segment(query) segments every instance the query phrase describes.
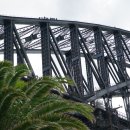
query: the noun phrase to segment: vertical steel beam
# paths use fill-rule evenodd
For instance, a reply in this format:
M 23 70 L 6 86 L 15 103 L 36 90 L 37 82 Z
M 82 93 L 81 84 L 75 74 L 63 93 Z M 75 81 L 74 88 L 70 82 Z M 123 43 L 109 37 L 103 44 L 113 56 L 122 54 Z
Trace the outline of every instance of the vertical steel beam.
M 93 79 L 92 70 L 90 66 L 85 59 L 86 65 L 86 70 L 87 76 L 88 88 L 90 92 L 90 94 L 93 94 L 94 92 L 94 88 Z
M 122 39 L 121 41 L 120 35 L 118 31 L 115 31 L 114 34 L 115 45 L 117 58 L 117 62 L 123 74 L 121 74 L 121 73 L 118 69 L 119 73 L 119 78 L 121 81 L 125 81 L 125 78 L 127 78 L 126 70 L 125 61 L 123 50 Z
M 72 61 L 73 76 L 78 87 L 80 94 L 82 95 L 84 94 L 83 83 L 82 72 L 81 65 L 80 52 L 79 39 L 77 27 L 76 25 L 70 25 L 70 32 L 71 46 Z
M 71 51 L 67 51 L 65 54 L 66 58 L 66 63 L 71 73 L 72 73 L 72 58 Z
M 120 72 L 118 67 L 119 74 L 119 78 L 121 82 L 125 82 L 125 81 L 127 78 L 127 74 L 126 70 L 125 61 L 123 49 L 122 38 L 121 40 L 120 32 L 116 31 L 114 33 L 115 44 L 117 57 L 117 62 L 121 70 Z M 125 110 L 126 112 L 127 118 L 130 122 L 130 103 L 128 91 L 127 85 L 125 88 L 121 89 L 122 96 L 124 103 Z
M 50 42 L 50 37 L 49 28 L 49 24 L 47 23 L 40 23 L 41 35 L 41 44 L 42 58 L 42 67 L 43 75 L 46 76 L 51 76 L 52 75 L 51 62 L 51 57 Z
M 13 53 L 13 30 L 12 21 L 10 20 L 4 20 L 4 60 L 7 60 L 12 62 L 12 64 L 14 60 Z
M 70 50 L 65 53 L 66 59 L 66 63 L 72 75 L 73 75 L 72 72 L 72 55 Z M 68 93 L 71 94 L 73 90 L 74 93 L 73 88 L 75 88 L 69 85 L 68 88 Z M 69 78 L 69 74 L 67 72 L 67 74 Z
M 105 58 L 104 53 L 103 43 L 104 45 L 103 41 L 100 28 L 96 27 L 98 28 L 94 28 L 94 33 L 95 45 L 96 49 L 97 61 L 99 73 L 100 73 L 103 80 L 105 84 L 105 88 L 109 87 L 110 86 L 110 82 L 108 68 Z M 109 93 L 108 95 L 104 97 L 104 101 L 106 109 L 108 112 L 109 121 L 110 125 L 110 129 L 112 130 L 112 124 L 111 126 L 112 122 L 111 124 L 112 119 L 111 118 L 111 113 L 109 113 L 111 107 L 112 109 L 111 103 L 112 105 L 112 101 L 110 99 L 112 98 L 108 97 L 111 95 Z
M 100 73 L 103 80 L 104 80 L 105 86 L 105 87 L 109 87 L 109 75 L 107 66 L 104 55 L 103 43 L 104 45 L 101 34 L 101 30 L 98 28 L 94 28 L 94 32 L 95 44 L 96 49 L 97 61 L 99 73 Z

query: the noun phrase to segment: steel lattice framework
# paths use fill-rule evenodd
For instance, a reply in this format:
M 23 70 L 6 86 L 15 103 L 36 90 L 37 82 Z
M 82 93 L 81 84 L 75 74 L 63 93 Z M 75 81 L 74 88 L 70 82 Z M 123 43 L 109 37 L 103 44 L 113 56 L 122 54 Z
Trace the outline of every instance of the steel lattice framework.
M 67 76 L 74 81 L 74 86 L 68 86 L 64 84 L 66 91 L 73 99 L 81 101 L 81 102 L 94 104 L 97 99 L 103 99 L 106 111 L 112 110 L 112 97 L 117 95 L 123 97 L 124 107 L 126 112 L 127 120 L 130 121 L 130 103 L 129 99 L 130 85 L 129 71 L 130 65 L 130 32 L 122 29 L 95 24 L 72 21 L 59 20 L 52 18 L 51 19 L 45 18 L 26 18 L 20 17 L 0 16 L 0 51 L 4 53 L 4 60 L 8 60 L 14 63 L 14 53 L 18 54 L 17 55 L 17 64 L 25 63 L 32 72 L 32 76 L 35 76 L 35 73 L 29 59 L 27 54 L 28 52 L 35 53 L 40 53 L 42 56 L 42 70 L 43 76 L 49 76 L 53 74 L 58 77 L 63 76 Z M 57 60 L 61 70 L 57 66 L 55 60 Z M 51 55 L 55 55 L 56 59 Z M 85 69 L 82 67 L 85 66 Z M 84 62 L 81 61 L 84 60 Z M 95 89 L 98 88 L 98 90 Z

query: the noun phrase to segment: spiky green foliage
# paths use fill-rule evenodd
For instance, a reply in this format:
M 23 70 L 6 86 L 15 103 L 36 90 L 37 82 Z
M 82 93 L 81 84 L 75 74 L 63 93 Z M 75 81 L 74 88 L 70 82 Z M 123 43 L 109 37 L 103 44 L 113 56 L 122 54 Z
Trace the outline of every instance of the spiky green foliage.
M 50 93 L 50 90 L 55 88 L 59 91 L 61 95 L 64 90 L 62 86 L 62 83 L 68 83 L 68 81 L 64 78 L 56 78 L 46 77 L 38 79 L 33 79 L 27 83 L 21 80 L 21 77 L 26 76 L 24 75 L 28 74 L 28 70 L 25 65 L 22 65 L 14 67 L 11 63 L 7 62 L 0 62 L 0 130 L 86 130 L 88 129 L 86 125 L 85 125 L 79 120 L 70 115 L 69 113 L 79 113 L 85 116 L 88 120 L 93 121 L 93 113 L 92 115 L 93 109 L 88 105 L 84 104 L 66 100 L 62 98 L 62 96 L 55 95 Z

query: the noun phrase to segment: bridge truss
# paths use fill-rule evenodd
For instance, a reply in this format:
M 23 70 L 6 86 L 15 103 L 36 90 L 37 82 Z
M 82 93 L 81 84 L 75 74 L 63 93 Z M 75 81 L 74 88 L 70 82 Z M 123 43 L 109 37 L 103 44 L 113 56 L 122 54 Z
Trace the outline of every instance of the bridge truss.
M 128 31 L 117 28 L 94 24 L 72 21 L 67 21 L 54 19 L 32 18 L 13 17 L 7 16 L 0 16 L 0 51 L 4 53 L 4 60 L 8 60 L 14 63 L 14 53 L 18 54 L 17 55 L 17 64 L 25 63 L 31 71 L 33 77 L 35 73 L 28 57 L 28 52 L 35 53 L 40 53 L 42 62 L 42 72 L 43 76 L 47 76 L 53 74 L 58 77 L 62 76 L 66 76 L 70 78 L 74 81 L 74 86 L 68 86 L 64 84 L 67 93 L 73 98 L 82 102 L 94 104 L 98 99 L 103 99 L 106 111 L 109 111 L 113 109 L 112 104 L 112 97 L 119 95 L 118 96 L 122 97 L 127 118 L 128 121 L 130 121 L 130 103 L 129 99 L 130 87 L 130 75 L 129 71 L 130 65 L 130 32 Z M 55 59 L 59 66 L 58 68 Z M 54 54 L 55 58 L 52 56 Z M 81 61 L 84 60 L 84 62 Z M 85 68 L 82 67 L 85 66 Z

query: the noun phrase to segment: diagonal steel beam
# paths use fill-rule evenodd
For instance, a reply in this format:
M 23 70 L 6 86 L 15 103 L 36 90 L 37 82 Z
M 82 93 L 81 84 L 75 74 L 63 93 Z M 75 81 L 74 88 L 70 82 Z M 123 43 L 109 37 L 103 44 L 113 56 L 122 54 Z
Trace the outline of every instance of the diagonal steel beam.
M 105 88 L 105 84 L 104 81 L 101 76 L 94 61 L 93 60 L 93 59 L 90 52 L 89 51 L 88 47 L 87 47 L 83 38 L 79 30 L 78 29 L 78 33 L 81 39 L 81 42 L 79 42 L 80 46 L 81 47 L 85 57 L 86 57 L 86 59 L 90 66 L 93 71 L 93 73 L 99 85 L 99 87 L 104 88 Z M 83 45 L 81 43 L 82 41 Z M 85 51 L 86 49 L 87 53 Z
M 13 40 L 15 48 L 16 48 L 17 56 L 17 63 L 20 64 L 24 64 L 24 58 L 19 47 L 15 37 L 13 35 Z
M 25 60 L 32 74 L 32 76 L 35 76 L 34 70 L 33 69 L 28 57 L 26 52 L 24 48 L 18 33 L 16 28 L 14 24 L 13 23 L 13 27 L 14 33 L 19 44 L 21 52 L 22 53 Z
M 129 89 L 130 87 L 130 80 L 127 80 L 127 81 L 119 83 L 113 86 L 100 90 L 94 94 L 95 95 L 91 97 L 86 100 L 86 102 L 90 102 L 100 98 L 107 94 L 115 91 L 123 88 L 127 86 L 128 86 Z
M 55 53 L 59 63 L 60 63 L 60 64 L 62 68 L 62 72 L 63 70 L 65 77 L 67 75 L 73 80 L 74 84 L 75 88 L 74 86 L 75 90 L 75 92 L 79 95 L 77 96 L 81 96 L 76 83 L 75 80 L 74 80 L 72 75 L 67 65 L 63 55 L 60 49 L 59 49 L 57 41 L 51 29 L 52 28 L 49 28 L 50 34 L 52 38 L 52 41 L 50 40 L 51 45 L 54 51 L 54 53 Z

